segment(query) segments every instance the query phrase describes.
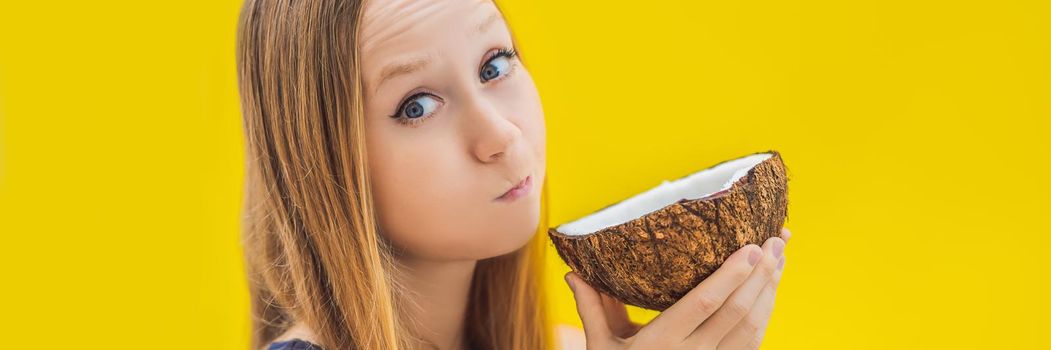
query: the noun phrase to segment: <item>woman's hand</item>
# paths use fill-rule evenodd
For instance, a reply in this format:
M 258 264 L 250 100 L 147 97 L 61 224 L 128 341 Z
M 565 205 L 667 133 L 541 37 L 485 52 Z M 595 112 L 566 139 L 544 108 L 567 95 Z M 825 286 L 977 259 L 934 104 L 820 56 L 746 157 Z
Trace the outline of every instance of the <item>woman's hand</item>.
M 791 234 L 783 228 L 781 236 L 768 239 L 762 247 L 752 244 L 743 247 L 729 257 L 715 272 L 649 323 L 643 326 L 630 321 L 624 304 L 592 288 L 575 273 L 567 273 L 566 278 L 574 292 L 578 311 L 584 326 L 587 349 L 757 349 L 761 343 L 774 303 L 774 297 L 784 263 L 784 247 Z

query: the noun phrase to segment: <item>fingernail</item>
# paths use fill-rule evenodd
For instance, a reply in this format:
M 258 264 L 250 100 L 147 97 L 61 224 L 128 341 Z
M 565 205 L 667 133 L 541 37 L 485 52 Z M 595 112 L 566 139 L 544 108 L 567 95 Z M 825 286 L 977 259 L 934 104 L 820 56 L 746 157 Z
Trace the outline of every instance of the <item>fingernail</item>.
M 571 290 L 575 293 L 575 287 L 572 281 L 571 280 L 570 275 L 568 272 L 564 277 Z
M 777 270 L 782 270 L 785 263 L 785 257 L 782 257 L 779 261 L 778 265 L 777 266 Z
M 792 235 L 790 231 L 786 228 L 784 228 L 783 237 L 783 238 L 786 242 L 790 239 Z
M 779 239 L 774 241 L 775 242 L 772 248 L 774 255 L 774 256 L 779 258 L 782 256 L 784 248 L 784 241 Z
M 754 248 L 750 254 L 749 253 L 748 260 L 749 264 L 753 266 L 757 264 L 757 263 L 760 259 L 762 254 L 760 250 L 754 250 Z

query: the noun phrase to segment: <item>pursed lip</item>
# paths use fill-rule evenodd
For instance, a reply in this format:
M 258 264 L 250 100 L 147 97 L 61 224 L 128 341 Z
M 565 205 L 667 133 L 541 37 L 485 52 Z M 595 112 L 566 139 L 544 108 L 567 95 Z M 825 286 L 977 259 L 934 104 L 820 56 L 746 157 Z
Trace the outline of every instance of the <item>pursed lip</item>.
M 513 191 L 520 188 L 524 185 L 525 185 L 527 180 L 532 176 L 528 175 L 523 178 L 511 188 L 506 191 L 502 194 L 493 200 L 499 200 L 503 199 L 509 194 Z

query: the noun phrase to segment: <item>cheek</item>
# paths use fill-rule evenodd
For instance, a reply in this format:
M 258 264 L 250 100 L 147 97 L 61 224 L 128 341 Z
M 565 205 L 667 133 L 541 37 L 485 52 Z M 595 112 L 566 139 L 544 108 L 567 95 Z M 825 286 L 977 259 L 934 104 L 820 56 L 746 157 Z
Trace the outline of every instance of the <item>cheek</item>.
M 526 137 L 536 155 L 537 171 L 542 173 L 546 162 L 546 122 L 541 100 L 537 89 L 530 75 L 523 69 L 522 79 L 520 79 L 515 92 L 514 105 L 511 110 L 521 114 L 520 124 Z
M 377 141 L 369 144 L 369 171 L 380 232 L 397 246 L 415 253 L 435 245 L 436 237 L 448 236 L 442 224 L 459 203 L 465 202 L 455 185 L 447 183 L 448 174 L 456 172 L 456 166 L 460 161 L 449 159 L 453 153 L 439 145 L 431 144 L 421 150 L 413 146 L 422 140 L 408 142 L 399 135 L 376 135 Z
M 454 132 L 448 131 L 410 139 L 397 135 L 375 135 L 375 142 L 369 142 L 369 169 L 380 232 L 396 246 L 414 256 L 435 259 L 482 259 L 510 252 L 525 244 L 535 231 L 539 217 L 539 185 L 541 181 L 536 182 L 531 196 L 510 204 L 490 202 L 492 187 L 486 186 L 496 179 L 483 176 L 491 173 L 479 170 L 479 165 L 473 162 L 464 146 L 445 134 Z
M 432 259 L 482 259 L 511 252 L 526 243 L 534 233 L 539 221 L 539 184 L 534 186 L 532 195 L 512 203 L 494 203 L 480 195 L 482 188 L 465 176 L 433 177 L 429 179 L 406 179 L 404 175 L 395 174 L 391 177 L 375 180 L 377 216 L 380 224 L 380 232 L 397 247 L 416 257 Z M 543 183 L 542 173 L 537 180 L 536 184 Z
M 536 162 L 543 163 L 546 146 L 546 123 L 541 98 L 529 72 L 522 67 L 517 67 L 516 75 L 507 81 L 507 84 L 498 89 L 492 97 L 495 101 L 499 101 L 501 112 L 519 126 L 523 134 L 524 140 L 537 156 Z

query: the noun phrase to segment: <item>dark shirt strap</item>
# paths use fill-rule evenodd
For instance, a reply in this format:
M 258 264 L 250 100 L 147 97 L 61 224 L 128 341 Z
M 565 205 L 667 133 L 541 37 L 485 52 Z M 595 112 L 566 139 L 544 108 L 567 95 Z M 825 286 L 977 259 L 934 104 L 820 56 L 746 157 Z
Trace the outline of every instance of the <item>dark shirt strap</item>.
M 304 340 L 296 338 L 287 341 L 275 342 L 271 343 L 267 350 L 323 350 L 320 346 Z

